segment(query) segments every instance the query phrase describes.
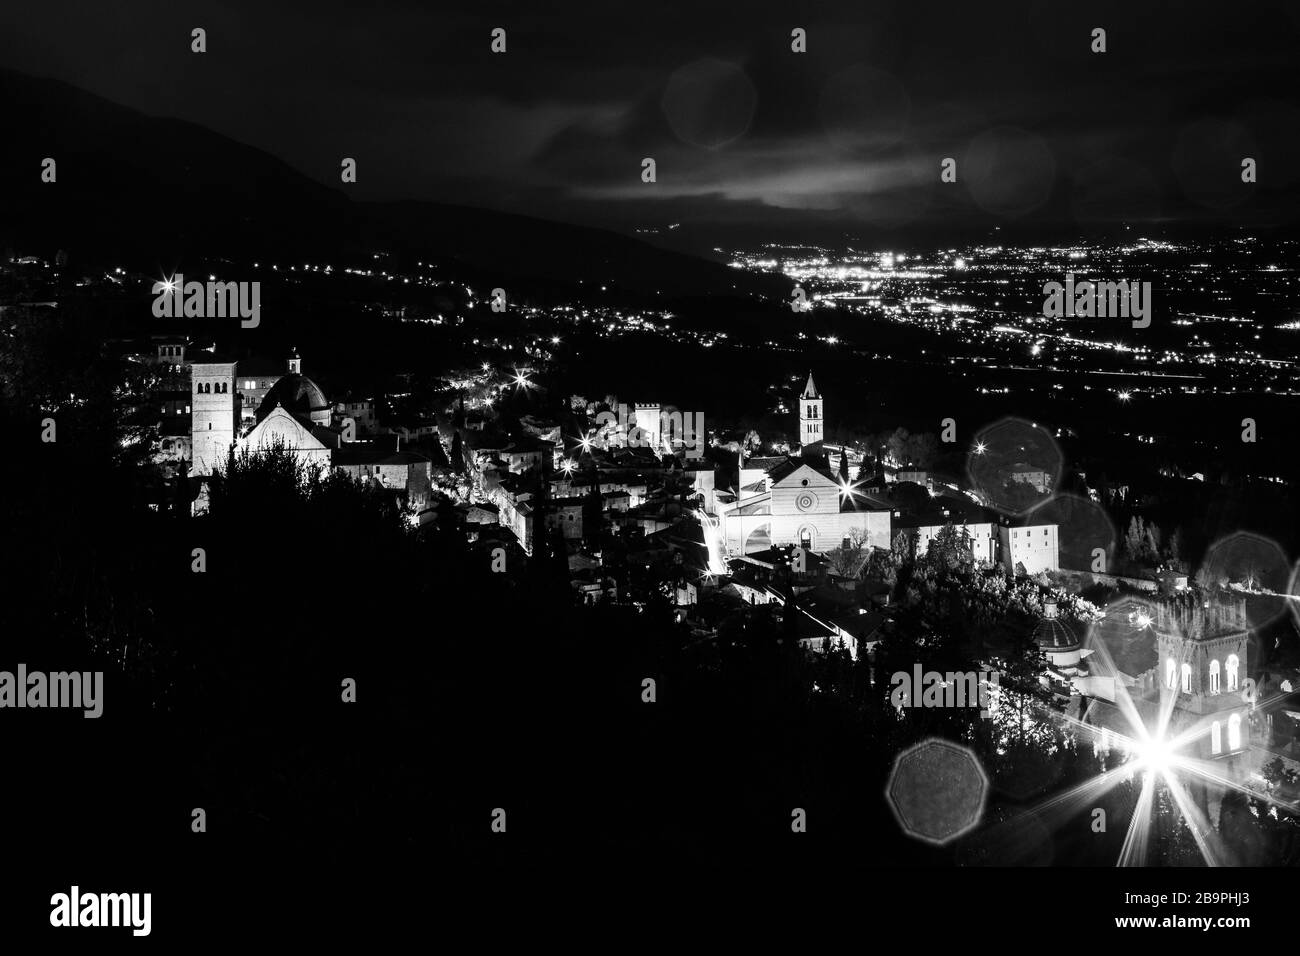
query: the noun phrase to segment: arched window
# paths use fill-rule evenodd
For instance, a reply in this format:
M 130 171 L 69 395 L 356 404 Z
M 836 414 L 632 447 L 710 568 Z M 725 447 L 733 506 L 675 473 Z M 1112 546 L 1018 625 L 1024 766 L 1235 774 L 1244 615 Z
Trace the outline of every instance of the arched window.
M 1212 754 L 1219 754 L 1222 750 L 1222 742 L 1221 725 L 1219 721 L 1214 721 L 1211 726 L 1211 748 Z
M 1234 713 L 1229 717 L 1228 726 L 1228 750 L 1234 750 L 1240 749 L 1242 745 L 1241 738 L 1241 714 Z
M 1183 663 L 1181 670 L 1181 684 L 1183 693 L 1191 693 L 1191 666 L 1187 663 Z
M 1210 664 L 1209 671 L 1210 694 L 1218 694 L 1220 691 L 1220 664 L 1217 659 L 1213 659 Z
M 1175 688 L 1176 674 L 1176 663 L 1172 657 L 1166 658 L 1166 685 L 1169 690 Z
M 1227 690 L 1234 691 L 1238 689 L 1238 681 L 1239 661 L 1237 655 L 1233 654 L 1228 656 L 1226 662 Z

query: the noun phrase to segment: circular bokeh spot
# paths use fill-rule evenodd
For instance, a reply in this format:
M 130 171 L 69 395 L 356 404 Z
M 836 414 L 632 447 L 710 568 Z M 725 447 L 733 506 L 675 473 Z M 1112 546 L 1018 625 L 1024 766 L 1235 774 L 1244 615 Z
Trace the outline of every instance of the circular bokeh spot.
M 1095 676 L 1106 677 L 1121 673 L 1136 677 L 1156 668 L 1158 660 L 1156 624 L 1160 617 L 1157 601 L 1142 597 L 1126 596 L 1117 599 L 1108 604 L 1101 615 L 1090 623 L 1084 645 L 1090 651 L 1089 670 Z
M 1052 499 L 1060 483 L 1064 459 L 1061 449 L 1048 430 L 1037 424 L 1016 418 L 1006 418 L 978 432 L 967 455 L 967 472 L 971 484 L 989 506 L 1007 515 L 1021 517 Z
M 889 803 L 902 829 L 914 838 L 938 845 L 949 843 L 977 826 L 982 817 L 988 796 L 989 781 L 977 757 L 970 749 L 941 738 L 930 738 L 899 754 L 892 768 L 886 794 Z
M 738 65 L 715 58 L 705 58 L 678 68 L 670 76 L 661 99 L 661 107 L 675 135 L 684 142 L 707 149 L 716 149 L 738 138 L 747 131 L 756 109 L 757 93 L 749 78 Z
M 1209 547 L 1196 575 L 1197 582 L 1204 586 L 1224 589 L 1232 596 L 1246 601 L 1247 614 L 1252 626 L 1261 626 L 1281 616 L 1293 602 L 1289 596 L 1292 582 L 1291 563 L 1280 545 L 1272 539 L 1252 532 L 1238 531 L 1221 538 Z
M 1033 523 L 1058 525 L 1059 564 L 1062 569 L 1092 574 L 1114 574 L 1119 538 L 1117 530 L 1102 506 L 1093 500 L 1074 494 L 1061 494 L 1035 508 L 1032 514 Z

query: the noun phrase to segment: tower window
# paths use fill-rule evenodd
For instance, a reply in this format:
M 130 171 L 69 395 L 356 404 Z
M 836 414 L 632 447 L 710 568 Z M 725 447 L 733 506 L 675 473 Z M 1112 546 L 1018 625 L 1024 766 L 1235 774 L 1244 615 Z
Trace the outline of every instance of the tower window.
M 1211 726 L 1211 750 L 1212 754 L 1219 754 L 1222 750 L 1222 742 L 1221 725 L 1219 721 L 1214 721 Z
M 1166 685 L 1169 690 L 1175 688 L 1176 672 L 1176 663 L 1172 657 L 1166 658 Z
M 1227 679 L 1227 690 L 1234 691 L 1238 689 L 1239 660 L 1236 654 L 1228 656 L 1226 663 Z
M 1219 660 L 1215 659 L 1211 661 L 1209 670 L 1210 694 L 1216 694 L 1220 693 L 1220 665 Z
M 1241 748 L 1241 714 L 1235 713 L 1229 717 L 1228 726 L 1228 750 L 1237 750 Z
M 1191 673 L 1191 668 L 1190 664 L 1184 663 L 1181 669 L 1182 680 L 1181 681 L 1183 693 L 1191 693 L 1190 683 Z

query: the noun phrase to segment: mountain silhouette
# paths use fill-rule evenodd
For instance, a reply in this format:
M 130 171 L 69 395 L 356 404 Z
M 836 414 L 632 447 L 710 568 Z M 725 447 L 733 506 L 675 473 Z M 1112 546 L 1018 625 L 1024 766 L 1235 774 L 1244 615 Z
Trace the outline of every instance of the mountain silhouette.
M 361 202 L 302 174 L 278 158 L 187 121 L 149 116 L 61 82 L 0 68 L 0 103 L 11 129 L 24 131 L 0 156 L 0 239 L 16 251 L 52 256 L 56 248 L 75 252 L 77 261 L 134 262 L 143 268 L 170 267 L 198 259 L 355 262 L 375 251 L 445 266 L 458 278 L 566 291 L 607 287 L 611 293 L 667 301 L 675 297 L 761 295 L 784 297 L 791 283 L 779 277 L 754 275 L 697 257 L 660 248 L 614 232 L 498 212 L 429 202 Z M 42 182 L 42 163 L 48 157 L 55 160 L 56 182 Z

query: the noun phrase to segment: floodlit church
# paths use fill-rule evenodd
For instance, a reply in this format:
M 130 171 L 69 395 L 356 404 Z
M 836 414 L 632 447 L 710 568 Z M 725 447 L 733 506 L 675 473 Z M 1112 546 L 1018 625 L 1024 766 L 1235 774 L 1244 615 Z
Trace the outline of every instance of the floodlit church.
M 306 463 L 326 467 L 331 462 L 331 450 L 341 447 L 340 433 L 330 427 L 332 408 L 319 387 L 301 372 L 301 360 L 295 349 L 288 357 L 286 371 L 264 395 L 255 413 L 255 425 L 241 437 L 242 397 L 236 386 L 237 362 L 192 363 L 192 475 L 203 476 L 222 470 L 232 444 L 237 454 L 243 450 L 262 451 L 279 444 Z
M 803 458 L 780 457 L 745 460 L 741 451 L 739 490 L 734 501 L 719 505 L 725 545 L 730 554 L 748 554 L 775 546 L 798 545 L 810 551 L 823 552 L 838 548 L 856 531 L 863 533 L 867 547 L 889 548 L 891 511 L 888 503 L 856 490 L 845 490 L 831 472 L 820 447 L 824 439 L 824 401 L 810 373 L 799 403 L 799 426 Z

